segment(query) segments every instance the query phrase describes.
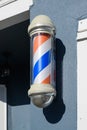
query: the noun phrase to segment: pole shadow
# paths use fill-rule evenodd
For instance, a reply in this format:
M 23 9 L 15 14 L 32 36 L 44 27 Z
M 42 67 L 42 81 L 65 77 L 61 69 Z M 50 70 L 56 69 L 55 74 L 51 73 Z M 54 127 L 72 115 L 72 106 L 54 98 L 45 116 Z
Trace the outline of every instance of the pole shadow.
M 62 76 L 63 72 L 62 68 L 63 62 L 63 58 L 65 54 L 65 47 L 62 42 L 61 40 L 56 38 L 56 90 L 57 94 L 56 97 L 51 105 L 43 109 L 43 113 L 45 117 L 48 122 L 53 124 L 59 122 L 62 118 L 62 117 L 65 112 L 65 105 L 63 101 L 63 91 Z

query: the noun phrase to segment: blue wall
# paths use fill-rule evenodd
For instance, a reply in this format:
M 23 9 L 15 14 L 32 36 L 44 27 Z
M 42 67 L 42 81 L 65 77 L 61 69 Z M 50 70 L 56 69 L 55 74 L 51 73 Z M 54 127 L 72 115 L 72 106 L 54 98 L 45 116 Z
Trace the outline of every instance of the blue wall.
M 57 60 L 57 83 L 56 87 L 57 91 L 57 96 L 53 103 L 47 108 L 43 109 L 39 109 L 32 105 L 29 100 L 27 96 L 27 91 L 29 87 L 29 83 L 28 81 L 29 75 L 25 72 L 28 72 L 28 67 L 27 69 L 26 63 L 21 65 L 22 64 L 16 64 L 15 66 L 15 59 L 14 61 L 11 70 L 12 68 L 12 75 L 10 78 L 8 85 L 8 130 L 76 130 L 77 128 L 77 58 L 77 50 L 76 45 L 77 47 L 76 39 L 78 24 L 78 20 L 85 18 L 87 18 L 87 0 L 38 0 L 34 1 L 34 6 L 32 6 L 30 13 L 30 20 L 32 20 L 36 15 L 43 14 L 48 15 L 53 21 L 56 27 L 57 31 L 56 38 Z M 26 37 L 27 40 L 24 39 L 24 41 L 20 40 L 18 41 L 23 44 L 25 40 L 25 42 L 26 46 L 25 57 L 29 58 L 29 53 L 27 53 L 29 48 L 28 39 L 27 34 Z M 25 37 L 24 32 L 21 36 L 22 37 L 20 38 Z M 28 60 L 26 58 L 25 62 Z M 27 78 L 27 82 L 26 80 L 25 78 Z M 25 24 L 22 25 L 25 26 Z M 22 34 L 22 29 L 21 32 Z M 18 34 L 17 37 L 18 39 Z M 24 70 L 23 72 L 21 71 Z

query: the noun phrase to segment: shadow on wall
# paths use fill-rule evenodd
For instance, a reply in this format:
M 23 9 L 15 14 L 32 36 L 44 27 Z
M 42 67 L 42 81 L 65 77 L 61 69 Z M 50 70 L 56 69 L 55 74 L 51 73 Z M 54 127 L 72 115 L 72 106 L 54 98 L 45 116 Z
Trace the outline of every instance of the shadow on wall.
M 62 71 L 63 58 L 65 53 L 65 47 L 60 39 L 56 39 L 56 89 L 57 93 L 56 97 L 51 105 L 46 108 L 43 109 L 43 112 L 45 117 L 48 122 L 52 123 L 56 123 L 60 121 L 65 111 L 65 104 L 63 102 L 63 91 L 62 76 L 63 72 Z

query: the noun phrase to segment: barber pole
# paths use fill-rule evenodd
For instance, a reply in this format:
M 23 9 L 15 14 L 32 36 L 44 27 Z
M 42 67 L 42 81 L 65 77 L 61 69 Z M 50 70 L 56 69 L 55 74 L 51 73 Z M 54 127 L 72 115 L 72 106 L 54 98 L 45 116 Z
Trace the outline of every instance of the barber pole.
M 33 78 L 33 82 L 35 83 L 39 83 L 50 84 L 51 82 L 51 62 L 52 64 L 51 59 L 51 38 L 49 34 L 40 34 L 36 36 L 35 35 L 33 42 L 33 71 L 34 73 Z
M 31 86 L 28 92 L 28 94 L 31 98 L 34 104 L 39 107 L 45 107 L 49 105 L 53 100 L 55 95 L 56 95 L 55 84 L 55 67 L 56 69 L 55 62 L 55 45 L 54 41 L 55 29 L 51 21 L 48 16 L 43 15 L 39 15 L 41 16 L 37 16 L 32 22 L 28 29 L 29 35 L 30 33 L 31 41 L 31 75 Z M 44 19 L 45 17 L 45 21 Z

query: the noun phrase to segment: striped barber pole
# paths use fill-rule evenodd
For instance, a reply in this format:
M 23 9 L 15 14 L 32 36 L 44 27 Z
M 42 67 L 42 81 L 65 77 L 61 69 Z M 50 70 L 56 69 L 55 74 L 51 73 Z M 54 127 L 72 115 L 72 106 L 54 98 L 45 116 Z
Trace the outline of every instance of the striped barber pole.
M 52 46 L 51 43 L 51 39 L 52 39 L 50 35 L 48 34 L 43 33 L 39 34 L 35 36 L 34 35 L 33 42 L 33 83 L 36 84 L 41 84 L 39 83 L 46 84 L 50 84 L 51 82 L 51 74 L 52 76 L 51 71 L 52 67 L 51 69 L 52 64 L 51 51 Z

